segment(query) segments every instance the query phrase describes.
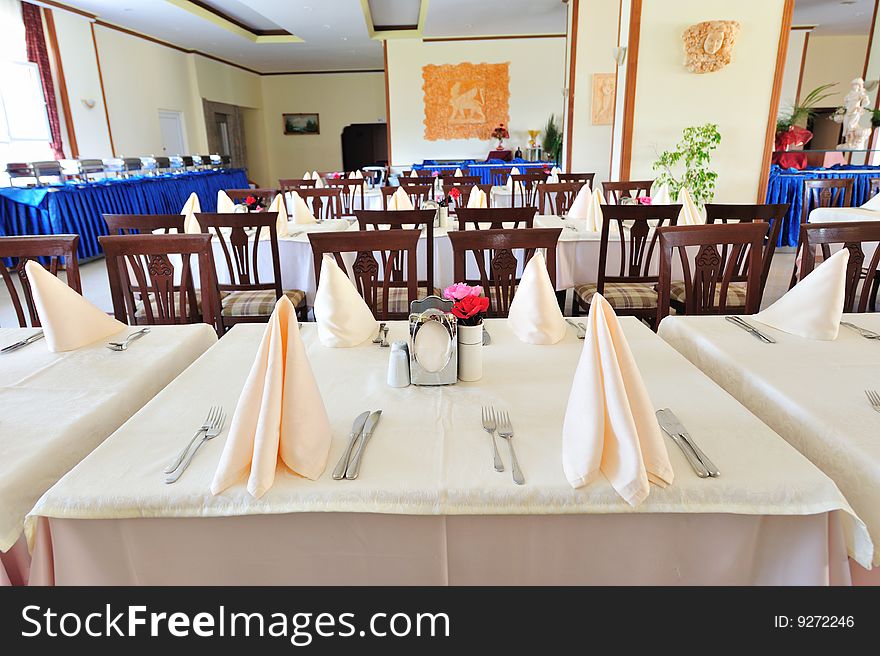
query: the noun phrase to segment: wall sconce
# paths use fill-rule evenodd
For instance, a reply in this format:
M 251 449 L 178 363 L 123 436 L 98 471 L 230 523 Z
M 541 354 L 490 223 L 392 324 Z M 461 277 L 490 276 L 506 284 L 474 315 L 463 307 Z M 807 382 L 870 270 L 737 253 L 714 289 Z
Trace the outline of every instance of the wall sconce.
M 82 104 L 88 109 L 93 109 L 96 105 L 96 100 L 94 99 L 81 99 Z
M 622 66 L 626 59 L 628 47 L 624 46 L 614 47 L 612 52 L 614 61 L 616 62 L 617 66 Z

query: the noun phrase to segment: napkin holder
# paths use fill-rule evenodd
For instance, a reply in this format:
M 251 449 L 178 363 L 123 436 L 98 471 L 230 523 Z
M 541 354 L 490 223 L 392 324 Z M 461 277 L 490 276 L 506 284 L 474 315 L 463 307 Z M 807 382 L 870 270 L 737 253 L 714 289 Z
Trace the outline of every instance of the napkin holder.
M 410 384 L 421 386 L 434 386 L 456 384 L 458 376 L 458 355 L 457 318 L 450 312 L 454 302 L 442 299 L 436 296 L 429 296 L 424 299 L 412 302 L 409 323 Z M 436 332 L 438 324 L 442 329 L 445 337 L 438 344 L 419 339 L 419 333 L 427 328 Z M 440 363 L 439 367 L 425 365 L 429 359 Z M 432 352 L 423 352 L 429 347 Z

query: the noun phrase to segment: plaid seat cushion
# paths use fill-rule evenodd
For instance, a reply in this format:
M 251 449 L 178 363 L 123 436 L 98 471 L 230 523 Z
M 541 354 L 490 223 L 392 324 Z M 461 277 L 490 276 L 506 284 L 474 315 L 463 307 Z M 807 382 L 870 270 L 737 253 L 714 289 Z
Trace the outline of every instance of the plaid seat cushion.
M 407 288 L 403 287 L 391 287 L 389 290 L 389 314 L 408 315 L 410 311 Z M 384 306 L 383 290 L 377 290 L 377 313 L 382 313 Z M 427 286 L 420 286 L 417 290 L 417 299 L 420 300 L 427 297 Z M 432 294 L 442 297 L 442 291 L 438 288 L 434 288 Z
M 613 308 L 619 310 L 647 310 L 657 308 L 658 302 L 658 295 L 651 283 L 605 283 L 603 295 Z M 593 283 L 576 286 L 575 291 L 585 304 L 590 304 L 592 298 L 597 292 L 597 285 Z
M 136 301 L 135 310 L 135 318 L 139 320 L 147 318 L 143 297 Z M 149 301 L 152 311 L 152 316 L 156 317 L 158 313 L 155 296 L 154 294 L 149 294 Z M 174 291 L 174 309 L 175 315 L 179 314 L 180 302 L 180 291 Z M 201 313 L 201 299 L 200 290 L 196 289 L 195 293 L 198 312 Z
M 270 316 L 277 302 L 275 291 L 271 290 L 239 291 L 230 292 L 223 298 L 221 315 L 231 317 L 260 316 Z M 284 290 L 284 295 L 288 297 L 294 307 L 298 307 L 305 300 L 305 292 L 298 290 Z
M 742 282 L 732 282 L 728 287 L 726 301 L 726 309 L 745 308 L 746 298 L 746 283 Z M 670 300 L 684 305 L 686 302 L 686 290 L 684 281 L 673 281 L 670 286 Z M 714 304 L 716 307 L 720 306 L 720 286 L 717 286 L 715 292 Z

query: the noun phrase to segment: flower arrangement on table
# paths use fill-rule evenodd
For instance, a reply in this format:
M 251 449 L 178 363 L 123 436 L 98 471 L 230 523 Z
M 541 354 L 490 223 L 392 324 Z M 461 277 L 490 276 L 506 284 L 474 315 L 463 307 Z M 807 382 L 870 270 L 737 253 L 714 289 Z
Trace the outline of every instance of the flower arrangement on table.
M 503 139 L 506 139 L 510 137 L 509 133 L 507 129 L 504 125 L 504 123 L 499 123 L 497 127 L 494 128 L 490 136 L 493 138 L 498 140 L 497 150 L 503 150 Z
M 454 301 L 451 311 L 457 318 L 459 325 L 468 326 L 477 326 L 481 324 L 489 307 L 489 299 L 484 295 L 482 286 L 471 286 L 464 283 L 456 283 L 446 288 L 443 293 L 444 298 Z
M 461 197 L 461 192 L 459 188 L 454 186 L 445 194 L 438 194 L 435 199 L 439 207 L 448 207 L 453 202 L 457 204 Z
M 249 195 L 245 199 L 243 204 L 246 206 L 249 212 L 260 212 L 265 211 L 266 207 L 262 198 L 258 198 L 254 196 Z

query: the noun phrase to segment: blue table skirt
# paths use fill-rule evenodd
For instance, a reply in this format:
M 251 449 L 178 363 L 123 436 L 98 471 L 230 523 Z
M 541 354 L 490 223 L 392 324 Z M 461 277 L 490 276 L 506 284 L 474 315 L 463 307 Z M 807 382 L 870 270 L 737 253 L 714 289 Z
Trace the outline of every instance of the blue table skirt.
M 852 206 L 857 207 L 865 203 L 870 197 L 870 179 L 876 177 L 880 177 L 880 168 L 868 166 L 837 166 L 826 169 L 822 168 L 810 168 L 803 171 L 781 168 L 774 164 L 771 169 L 766 200 L 767 204 L 784 203 L 791 204 L 780 232 L 779 245 L 796 247 L 798 243 L 804 191 L 804 179 L 850 178 L 854 179 Z
M 0 236 L 25 235 L 80 234 L 78 255 L 81 259 L 97 257 L 103 252 L 97 238 L 108 233 L 102 214 L 107 213 L 130 214 L 178 214 L 191 193 L 195 192 L 199 198 L 201 209 L 206 212 L 216 211 L 217 190 L 247 187 L 247 176 L 243 169 L 216 170 L 123 179 L 113 179 L 85 184 L 68 184 L 28 189 L 0 188 Z
M 413 165 L 412 170 L 429 170 L 442 173 L 459 168 L 469 168 L 469 175 L 476 175 L 480 176 L 482 184 L 491 184 L 493 172 L 499 170 L 509 170 L 516 166 L 521 172 L 525 169 L 536 168 L 543 168 L 555 166 L 553 162 L 537 162 L 520 159 L 515 159 L 510 162 L 506 162 L 499 160 L 492 160 L 478 163 L 474 160 L 463 160 L 459 162 L 439 164 L 431 160 L 426 160 L 421 164 Z

